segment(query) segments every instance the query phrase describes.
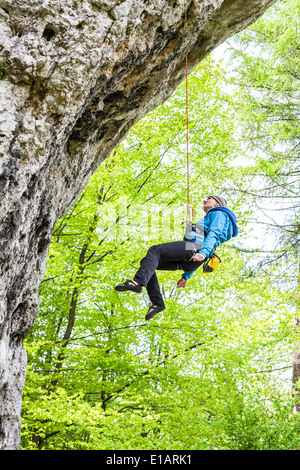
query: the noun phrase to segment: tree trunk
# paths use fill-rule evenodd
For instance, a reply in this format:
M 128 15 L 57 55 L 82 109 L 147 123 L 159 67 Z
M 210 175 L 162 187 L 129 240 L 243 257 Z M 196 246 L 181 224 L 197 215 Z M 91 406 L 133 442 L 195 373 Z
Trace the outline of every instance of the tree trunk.
M 1 0 L 0 5 L 0 165 L 0 271 L 0 449 L 17 449 L 20 445 L 20 420 L 21 396 L 25 378 L 26 358 L 22 343 L 31 327 L 39 306 L 39 286 L 45 273 L 48 248 L 55 222 L 69 209 L 99 165 L 124 138 L 133 124 L 168 97 L 184 78 L 186 53 L 190 71 L 218 45 L 235 33 L 252 24 L 275 0 L 147 0 L 66 0 L 62 2 L 51 0 Z
M 297 341 L 294 346 L 293 352 L 292 363 L 292 392 L 294 397 L 296 398 L 296 402 L 294 406 L 294 413 L 300 412 L 300 382 L 299 384 L 300 376 L 300 341 Z M 298 274 L 297 285 L 296 304 L 295 327 L 296 334 L 299 335 L 300 333 L 300 255 L 299 260 Z

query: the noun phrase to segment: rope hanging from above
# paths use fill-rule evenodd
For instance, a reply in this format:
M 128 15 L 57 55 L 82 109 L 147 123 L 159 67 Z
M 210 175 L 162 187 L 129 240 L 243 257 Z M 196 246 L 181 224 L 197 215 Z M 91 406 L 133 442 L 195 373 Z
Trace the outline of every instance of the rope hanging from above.
M 189 175 L 190 171 L 189 158 L 189 119 L 188 98 L 188 63 L 187 54 L 186 57 L 186 146 L 187 158 L 186 156 L 187 164 L 186 172 L 187 174 L 187 222 L 189 222 L 194 219 L 194 213 L 193 209 L 190 205 L 190 184 Z

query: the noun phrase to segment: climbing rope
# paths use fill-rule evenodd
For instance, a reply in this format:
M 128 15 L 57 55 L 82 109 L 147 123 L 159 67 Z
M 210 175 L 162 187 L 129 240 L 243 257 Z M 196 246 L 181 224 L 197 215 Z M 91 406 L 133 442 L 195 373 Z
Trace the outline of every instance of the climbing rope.
M 189 119 L 188 98 L 188 63 L 187 54 L 186 57 L 186 149 L 187 157 L 186 155 L 187 166 L 186 170 L 187 176 L 187 222 L 190 222 L 190 218 L 192 215 L 192 221 L 194 217 L 194 212 L 192 207 L 190 207 L 190 184 L 189 175 L 190 171 L 189 152 Z

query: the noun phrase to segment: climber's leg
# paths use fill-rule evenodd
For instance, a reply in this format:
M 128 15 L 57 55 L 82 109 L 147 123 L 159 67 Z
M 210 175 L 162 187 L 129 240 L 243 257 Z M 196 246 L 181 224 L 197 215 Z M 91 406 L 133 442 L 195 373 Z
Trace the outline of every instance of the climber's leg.
M 157 305 L 164 306 L 164 301 L 161 292 L 157 276 L 155 270 L 148 282 L 146 288 L 148 295 L 150 300 L 153 305 Z M 157 270 L 159 270 L 174 271 L 178 269 L 178 262 L 176 261 L 169 261 L 161 260 L 158 266 L 157 265 Z
M 145 319 L 148 320 L 152 319 L 155 315 L 162 311 L 166 308 L 161 292 L 156 273 L 155 271 L 149 280 L 146 287 L 150 302 L 149 308 L 147 313 Z M 166 261 L 162 260 L 156 269 L 161 270 L 165 270 L 172 271 L 178 269 L 178 261 Z
M 133 280 L 146 287 L 149 281 L 156 270 L 157 269 L 174 270 L 179 268 L 178 266 L 173 264 L 168 268 L 166 262 L 178 262 L 184 260 L 188 261 L 196 251 L 194 244 L 184 241 L 178 241 L 155 245 L 149 248 L 145 257 L 141 260 L 139 269 L 134 276 Z M 158 268 L 159 264 L 161 268 Z
M 149 308 L 145 318 L 148 320 L 152 319 L 155 315 L 165 309 L 165 304 L 160 289 L 155 270 L 168 270 L 172 271 L 181 269 L 182 263 L 189 261 L 198 248 L 194 243 L 186 241 L 180 241 L 178 242 L 171 242 L 152 246 L 148 250 L 146 256 L 140 261 L 140 266 L 133 279 L 129 279 L 114 288 L 118 291 L 124 291 L 129 290 L 135 292 L 141 292 L 142 286 L 146 287 L 150 302 Z
M 125 282 L 116 286 L 115 285 L 115 290 L 121 292 L 126 291 L 130 291 L 138 293 L 141 293 L 142 291 L 142 286 L 136 282 L 135 282 L 131 279 L 127 279 Z

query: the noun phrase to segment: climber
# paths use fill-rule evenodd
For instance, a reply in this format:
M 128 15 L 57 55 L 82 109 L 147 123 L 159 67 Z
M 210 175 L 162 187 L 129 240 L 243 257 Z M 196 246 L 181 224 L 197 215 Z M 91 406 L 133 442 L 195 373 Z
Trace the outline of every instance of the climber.
M 183 241 L 176 241 L 155 245 L 149 248 L 146 255 L 140 262 L 140 266 L 133 279 L 127 279 L 124 283 L 120 284 L 115 287 L 115 291 L 130 291 L 138 293 L 142 293 L 142 286 L 146 287 L 150 302 L 149 308 L 145 318 L 147 320 L 152 319 L 157 313 L 161 312 L 166 308 L 164 302 L 160 289 L 155 270 L 166 270 L 171 271 L 180 269 L 184 271 L 177 283 L 177 288 L 184 288 L 188 280 L 204 261 L 210 257 L 218 246 L 238 234 L 235 215 L 227 208 L 227 203 L 226 199 L 220 196 L 212 195 L 203 201 L 203 209 L 206 214 L 205 217 L 195 224 L 191 231 L 189 224 Z

